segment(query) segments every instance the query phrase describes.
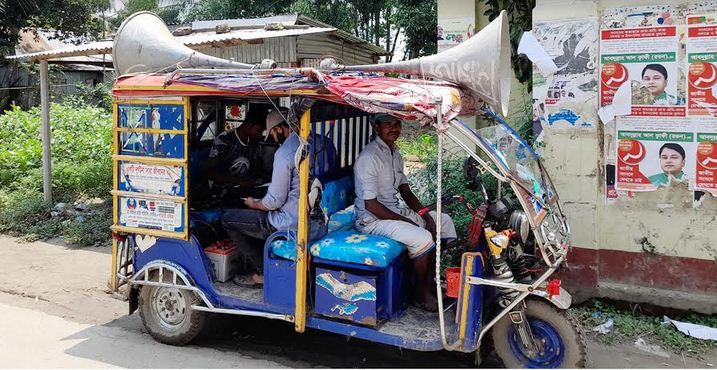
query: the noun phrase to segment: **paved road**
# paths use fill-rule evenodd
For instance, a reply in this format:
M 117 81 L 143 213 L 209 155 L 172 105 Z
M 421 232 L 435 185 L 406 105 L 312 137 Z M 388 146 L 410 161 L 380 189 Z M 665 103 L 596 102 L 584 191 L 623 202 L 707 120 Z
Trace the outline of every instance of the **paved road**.
M 213 317 L 209 329 L 189 346 L 173 347 L 156 343 L 145 331 L 137 314 L 126 316 L 127 304 L 105 293 L 109 260 L 108 248 L 74 249 L 58 243 L 18 243 L 15 239 L 0 236 L 0 260 L 4 262 L 0 277 L 0 367 L 74 368 L 79 367 L 207 368 L 340 367 L 416 367 L 472 367 L 472 356 L 446 352 L 423 353 L 405 350 L 311 330 L 303 334 L 294 333 L 292 324 L 277 321 L 229 316 Z M 673 354 L 667 358 L 640 351 L 633 346 L 611 347 L 589 342 L 588 366 L 606 368 L 659 368 L 706 367 L 717 362 L 717 357 L 713 354 L 700 361 Z

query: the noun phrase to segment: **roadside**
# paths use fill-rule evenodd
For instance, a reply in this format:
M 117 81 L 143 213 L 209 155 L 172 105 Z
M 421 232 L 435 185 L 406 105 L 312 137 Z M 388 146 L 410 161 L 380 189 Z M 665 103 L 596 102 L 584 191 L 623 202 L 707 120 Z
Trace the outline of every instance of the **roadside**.
M 179 348 L 156 343 L 145 331 L 137 314 L 126 316 L 127 304 L 106 293 L 109 265 L 109 247 L 76 249 L 56 241 L 23 243 L 14 238 L 0 236 L 0 259 L 4 262 L 0 274 L 0 340 L 0 367 L 213 367 L 217 368 L 240 367 L 472 367 L 471 357 L 448 352 L 424 353 L 402 350 L 310 330 L 303 334 L 294 333 L 292 326 L 282 322 L 250 318 L 224 317 L 219 326 L 215 318 L 211 328 L 191 346 Z M 666 357 L 638 349 L 632 343 L 609 345 L 590 339 L 588 343 L 588 366 L 605 368 L 676 368 L 689 367 L 710 368 L 717 364 L 717 352 L 711 349 L 699 358 L 670 353 Z

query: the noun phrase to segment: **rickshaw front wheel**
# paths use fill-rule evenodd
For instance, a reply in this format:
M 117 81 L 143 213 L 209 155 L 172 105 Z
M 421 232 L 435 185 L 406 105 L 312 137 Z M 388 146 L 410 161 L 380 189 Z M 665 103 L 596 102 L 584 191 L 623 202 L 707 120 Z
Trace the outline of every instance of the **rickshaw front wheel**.
M 183 345 L 194 339 L 201 331 L 204 325 L 206 313 L 192 309 L 192 305 L 199 303 L 199 299 L 196 294 L 190 291 L 170 287 L 142 286 L 139 298 L 139 311 L 143 324 L 150 334 L 159 342 L 172 345 Z
M 524 312 L 531 329 L 534 338 L 538 345 L 538 353 L 526 351 L 514 326 L 507 315 L 499 320 L 493 328 L 491 335 L 493 347 L 497 356 L 507 368 L 585 368 L 587 355 L 586 345 L 578 324 L 567 310 L 560 310 L 546 302 L 529 298 Z

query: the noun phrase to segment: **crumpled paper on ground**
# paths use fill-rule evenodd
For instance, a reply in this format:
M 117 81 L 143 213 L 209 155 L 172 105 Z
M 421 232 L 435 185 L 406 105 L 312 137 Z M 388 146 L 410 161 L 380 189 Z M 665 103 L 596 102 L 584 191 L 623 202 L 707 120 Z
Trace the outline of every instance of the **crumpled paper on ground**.
M 713 328 L 702 325 L 695 324 L 677 321 L 673 320 L 666 316 L 663 316 L 663 324 L 671 324 L 675 326 L 678 330 L 687 335 L 698 339 L 707 340 L 717 340 L 717 328 Z

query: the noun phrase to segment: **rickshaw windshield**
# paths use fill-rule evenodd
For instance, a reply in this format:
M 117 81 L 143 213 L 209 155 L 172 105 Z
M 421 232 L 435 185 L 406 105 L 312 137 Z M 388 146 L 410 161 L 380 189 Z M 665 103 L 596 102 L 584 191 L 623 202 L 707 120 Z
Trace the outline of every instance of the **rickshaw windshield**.
M 554 188 L 544 169 L 539 162 L 539 158 L 530 145 L 516 132 L 509 126 L 499 121 L 498 124 L 477 130 L 479 140 L 483 142 L 485 147 L 496 160 L 498 166 L 520 184 L 522 189 L 531 196 L 530 202 L 534 205 L 536 213 L 544 208 L 553 204 L 556 200 Z

